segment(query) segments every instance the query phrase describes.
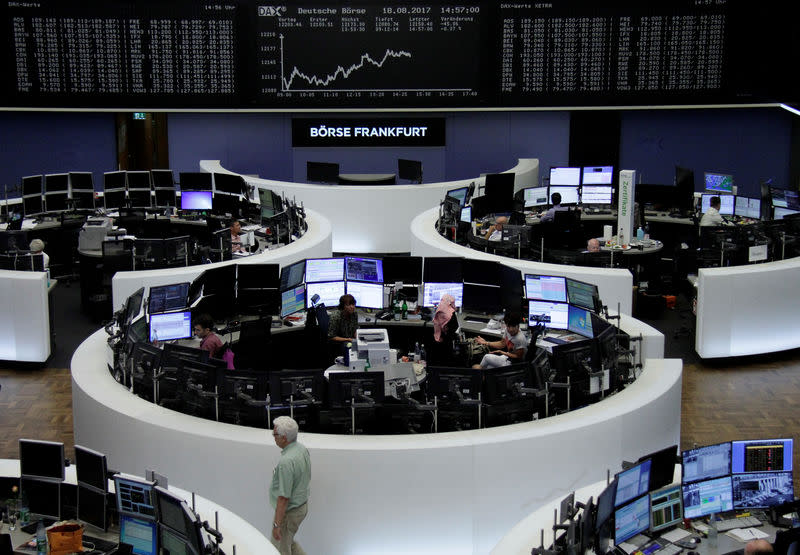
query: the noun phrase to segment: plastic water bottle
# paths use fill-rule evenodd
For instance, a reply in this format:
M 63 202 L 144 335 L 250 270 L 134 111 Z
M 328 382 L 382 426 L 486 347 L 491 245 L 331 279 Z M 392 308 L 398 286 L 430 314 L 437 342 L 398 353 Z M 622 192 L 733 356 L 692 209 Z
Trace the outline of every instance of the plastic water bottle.
M 419 342 L 415 342 L 414 355 L 414 359 L 413 357 L 414 362 L 419 362 L 421 359 L 421 354 Z
M 38 523 L 36 533 L 36 543 L 37 555 L 47 555 L 47 540 L 45 528 L 43 522 L 40 520 Z
M 637 230 L 636 237 L 637 235 L 637 240 L 641 241 L 642 240 L 644 239 L 645 233 L 642 227 L 640 226 Z

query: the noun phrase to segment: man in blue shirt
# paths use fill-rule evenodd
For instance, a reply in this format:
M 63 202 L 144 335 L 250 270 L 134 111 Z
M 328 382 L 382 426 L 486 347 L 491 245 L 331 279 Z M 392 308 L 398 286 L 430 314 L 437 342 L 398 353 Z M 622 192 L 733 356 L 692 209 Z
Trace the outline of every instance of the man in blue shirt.
M 564 211 L 568 210 L 568 207 L 560 205 L 562 200 L 560 193 L 554 192 L 551 196 L 552 207 L 540 218 L 540 222 L 546 222 L 553 221 L 555 212 L 560 211 Z
M 294 537 L 307 514 L 307 502 L 310 491 L 311 465 L 309 453 L 303 445 L 297 442 L 298 424 L 294 419 L 286 416 L 280 416 L 273 421 L 273 437 L 276 445 L 282 449 L 280 459 L 274 470 L 269 492 L 270 502 L 275 510 L 271 541 L 282 555 L 306 555 Z

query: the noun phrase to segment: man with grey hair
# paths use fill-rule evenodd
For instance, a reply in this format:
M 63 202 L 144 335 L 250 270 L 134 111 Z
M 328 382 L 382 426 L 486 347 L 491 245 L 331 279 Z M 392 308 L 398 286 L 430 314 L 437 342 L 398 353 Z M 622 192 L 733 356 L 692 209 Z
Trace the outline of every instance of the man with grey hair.
M 282 555 L 304 555 L 305 553 L 294 537 L 307 514 L 307 502 L 310 490 L 311 467 L 309 453 L 303 445 L 297 442 L 298 425 L 295 420 L 287 416 L 280 416 L 273 420 L 273 437 L 276 445 L 282 449 L 280 458 L 274 470 L 269 492 L 270 502 L 275 510 L 271 540 Z
M 43 258 L 43 266 L 45 270 L 49 268 L 49 257 L 44 251 L 45 244 L 43 240 L 37 238 L 32 240 L 29 245 L 30 250 L 32 255 L 41 254 Z

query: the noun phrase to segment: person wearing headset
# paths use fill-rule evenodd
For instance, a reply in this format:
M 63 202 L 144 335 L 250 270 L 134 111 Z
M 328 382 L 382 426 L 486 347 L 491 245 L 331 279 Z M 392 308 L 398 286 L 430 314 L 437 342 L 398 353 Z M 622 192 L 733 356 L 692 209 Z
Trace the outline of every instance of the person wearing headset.
M 343 343 L 355 341 L 355 337 L 358 326 L 358 317 L 356 311 L 356 301 L 353 295 L 345 294 L 340 297 L 339 302 L 338 309 L 331 314 L 328 331 L 328 337 L 329 341 Z

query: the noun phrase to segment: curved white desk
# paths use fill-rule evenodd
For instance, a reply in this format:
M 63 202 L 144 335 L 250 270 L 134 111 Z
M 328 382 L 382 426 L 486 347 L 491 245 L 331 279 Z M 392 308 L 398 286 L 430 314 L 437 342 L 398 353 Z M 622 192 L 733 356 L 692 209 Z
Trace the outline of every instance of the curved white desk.
M 219 530 L 222 534 L 223 540 L 221 547 L 228 553 L 232 553 L 232 549 L 235 544 L 238 553 L 253 554 L 266 554 L 278 553 L 268 538 L 253 526 L 230 510 L 211 501 L 199 495 L 195 495 L 195 509 L 202 520 L 207 521 L 213 527 L 215 523 L 215 511 L 219 516 Z M 16 478 L 20 476 L 20 460 L 0 459 L 0 476 Z M 191 492 L 186 490 L 169 485 L 168 490 L 186 499 L 188 506 L 192 506 Z M 71 465 L 65 469 L 65 483 L 77 484 L 75 465 Z M 144 476 L 143 466 L 138 472 L 131 471 L 130 474 Z M 109 485 L 112 492 L 114 483 L 110 480 Z M 172 477 L 167 476 L 168 480 L 172 481 Z
M 461 257 L 484 260 L 492 260 L 519 269 L 522 273 L 562 276 L 598 285 L 601 299 L 610 309 L 616 311 L 618 303 L 622 314 L 631 314 L 632 306 L 633 277 L 628 269 L 616 269 L 572 266 L 528 261 L 481 252 L 455 243 L 438 234 L 435 227 L 438 216 L 438 208 L 433 208 L 418 215 L 411 223 L 411 255 L 418 256 Z
M 311 210 L 306 210 L 306 220 L 308 228 L 305 234 L 296 241 L 289 244 L 253 255 L 219 263 L 153 270 L 117 272 L 112 279 L 113 311 L 120 309 L 128 297 L 142 286 L 150 287 L 191 281 L 206 269 L 232 264 L 278 264 L 282 267 L 306 258 L 330 257 L 332 253 L 332 232 L 330 222 L 319 214 Z
M 51 354 L 50 310 L 48 293 L 47 276 L 45 272 L 31 272 L 3 270 L 0 273 L 0 297 L 2 305 L 0 309 L 0 360 L 27 362 L 45 362 Z
M 697 289 L 697 311 L 695 349 L 701 358 L 725 357 L 766 353 L 800 347 L 800 296 L 797 291 L 800 280 L 800 258 L 761 264 L 723 268 L 699 269 Z
M 324 185 L 287 182 L 243 176 L 248 184 L 256 187 L 269 189 L 316 211 L 328 219 L 334 228 L 333 247 L 334 252 L 369 253 L 401 253 L 410 251 L 408 232 L 409 222 L 422 210 L 439 205 L 447 190 L 468 186 L 474 182 L 476 187 L 484 185 L 484 177 L 439 183 L 404 185 Z M 515 190 L 538 185 L 538 159 L 520 159 L 518 165 L 506 171 L 515 173 Z M 199 167 L 202 171 L 218 173 L 234 173 L 222 168 L 219 160 L 202 160 Z
M 299 531 L 298 540 L 311 553 L 487 553 L 513 525 L 547 500 L 603 478 L 606 468 L 680 440 L 681 360 L 647 360 L 641 377 L 624 391 L 594 405 L 562 415 L 535 422 L 457 433 L 387 436 L 344 436 L 300 433 L 299 440 L 309 448 L 313 466 L 309 515 Z M 148 466 L 170 477 L 177 486 L 193 490 L 228 507 L 265 533 L 269 533 L 272 511 L 267 502 L 267 486 L 280 453 L 268 431 L 213 422 L 170 411 L 133 396 L 111 378 L 105 364 L 106 336 L 102 329 L 86 339 L 71 359 L 75 442 L 108 454 L 110 466 L 133 474 Z

